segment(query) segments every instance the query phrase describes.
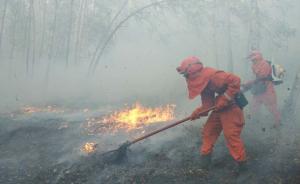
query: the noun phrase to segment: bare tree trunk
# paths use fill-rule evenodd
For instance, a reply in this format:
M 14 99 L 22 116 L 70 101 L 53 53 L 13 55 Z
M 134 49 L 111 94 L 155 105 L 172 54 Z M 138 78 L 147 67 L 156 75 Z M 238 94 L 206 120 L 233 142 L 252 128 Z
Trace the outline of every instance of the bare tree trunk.
M 48 62 L 46 70 L 46 86 L 48 86 L 50 71 L 52 64 L 52 62 L 54 51 L 55 38 L 56 32 L 57 21 L 58 5 L 58 0 L 55 0 L 54 12 L 53 29 L 51 33 L 51 35 L 49 43 L 48 60 Z
M 8 5 L 8 0 L 5 0 L 4 6 L 3 9 L 3 13 L 1 18 L 1 22 L 0 35 L 0 50 L 1 52 L 2 41 L 4 29 L 5 22 L 7 9 Z
M 111 40 L 115 34 L 121 27 L 124 23 L 128 21 L 130 18 L 147 9 L 160 4 L 169 0 L 160 0 L 162 1 L 157 1 L 149 4 L 145 6 L 138 9 L 130 14 L 121 21 L 117 25 L 108 36 L 106 40 L 104 41 L 103 46 L 102 46 L 100 51 L 99 52 L 97 51 L 95 52 L 99 53 L 96 58 L 96 59 L 91 61 L 89 67 L 89 74 L 92 73 L 94 73 L 104 52 L 105 49 L 108 45 Z
M 249 50 L 259 49 L 260 47 L 260 41 L 259 16 L 259 12 L 258 1 L 256 0 L 251 0 L 250 9 L 251 7 L 251 18 L 249 34 L 248 49 Z
M 67 41 L 67 45 L 66 60 L 66 67 L 68 67 L 69 63 L 70 52 L 71 48 L 70 50 L 71 42 L 70 44 L 72 36 L 73 22 L 73 12 L 74 4 L 74 0 L 71 0 L 70 4 L 70 8 L 69 23 L 68 37 Z
M 231 9 L 230 0 L 226 0 L 227 14 L 226 18 L 227 26 L 227 46 L 228 52 L 227 50 L 228 58 L 228 71 L 233 72 L 234 68 L 233 70 L 233 63 L 232 44 L 231 27 Z
M 216 21 L 217 13 L 218 12 L 217 9 L 217 0 L 214 0 L 214 7 L 213 22 L 213 43 L 214 51 L 215 67 L 217 68 L 219 67 L 218 54 L 218 50 L 217 35 L 217 25 Z
M 54 48 L 55 40 L 56 33 L 57 19 L 58 2 L 58 0 L 55 0 L 54 13 L 53 25 L 53 29 L 52 30 L 49 44 L 48 59 L 50 61 L 52 60 L 54 52 Z
M 79 59 L 77 58 L 81 55 L 79 54 L 80 46 L 80 45 L 82 37 L 83 22 L 85 9 L 87 5 L 87 0 L 82 0 L 80 4 L 80 8 L 78 18 L 77 26 L 76 31 L 77 29 L 76 34 L 75 49 L 74 53 L 75 63 L 77 63 Z
M 26 30 L 27 34 L 26 39 L 27 43 L 26 54 L 26 69 L 28 75 L 30 71 L 32 75 L 33 73 L 35 62 L 35 16 L 34 1 L 32 0 L 30 0 L 30 4 L 28 14 Z
M 100 37 L 96 48 L 93 55 L 92 60 L 94 63 L 95 61 L 103 43 L 103 38 L 104 38 L 108 35 L 111 30 L 111 27 L 112 29 L 114 23 L 122 12 L 126 6 L 128 2 L 128 0 L 125 0 L 121 7 L 115 15 L 111 21 L 108 28 L 107 29 L 105 34 Z
M 32 25 L 30 26 L 32 30 L 30 30 L 31 34 L 32 34 L 31 37 L 33 39 L 29 40 L 32 41 L 32 57 L 31 61 L 32 65 L 32 75 L 34 71 L 35 62 L 36 62 L 35 58 L 36 50 L 35 51 L 36 47 L 36 26 L 35 13 L 34 2 L 35 1 L 31 0 L 30 7 L 31 5 L 31 23 Z
M 41 60 L 42 59 L 45 45 L 46 29 L 46 27 L 47 23 L 46 25 L 47 18 L 46 20 L 47 10 L 48 10 L 47 7 L 47 2 L 45 1 L 43 1 L 43 5 L 42 10 L 43 11 L 42 16 L 42 21 L 41 25 L 42 29 L 42 32 L 40 44 L 39 55 L 39 60 Z
M 248 41 L 247 45 L 248 45 L 245 56 L 246 55 L 248 55 L 250 50 L 255 50 L 260 48 L 260 38 L 259 19 L 259 12 L 258 1 L 256 0 L 251 0 L 250 3 L 250 10 L 251 14 L 250 17 L 249 32 L 248 37 Z M 251 74 L 249 67 L 250 68 L 249 62 L 245 62 L 244 66 L 245 68 L 245 74 L 246 76 L 250 76 Z
M 32 20 L 31 13 L 32 9 L 31 2 L 33 1 L 30 1 L 30 6 L 28 11 L 28 15 L 27 15 L 25 31 L 26 31 L 26 43 L 25 41 L 26 45 L 26 71 L 28 75 L 30 71 L 30 59 L 31 43 L 31 18 Z
M 12 25 L 11 32 L 12 35 L 10 37 L 10 42 L 12 46 L 11 47 L 9 55 L 10 75 L 11 77 L 15 75 L 15 71 L 13 71 L 15 65 L 14 60 L 14 56 L 16 45 L 16 38 L 15 40 L 16 34 L 17 18 L 17 10 L 13 12 L 13 16 L 14 15 L 12 22 L 11 20 Z

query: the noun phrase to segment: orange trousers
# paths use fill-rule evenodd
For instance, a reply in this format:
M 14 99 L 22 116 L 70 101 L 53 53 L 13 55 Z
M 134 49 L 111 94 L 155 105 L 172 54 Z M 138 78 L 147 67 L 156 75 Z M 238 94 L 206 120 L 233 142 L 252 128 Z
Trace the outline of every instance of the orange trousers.
M 281 115 L 277 105 L 277 99 L 275 91 L 272 85 L 269 85 L 268 88 L 264 94 L 258 95 L 253 96 L 253 102 L 251 107 L 252 115 L 256 115 L 259 112 L 262 105 L 265 105 L 268 110 L 268 111 L 272 113 L 275 121 L 275 124 L 278 125 L 281 123 Z
M 206 155 L 210 154 L 213 150 L 214 145 L 223 129 L 226 142 L 228 148 L 230 153 L 234 159 L 239 162 L 246 160 L 246 153 L 245 149 L 244 144 L 240 137 L 244 124 L 244 117 L 243 112 L 238 106 L 234 105 L 220 112 L 213 112 L 209 117 L 202 131 L 202 144 L 200 149 L 201 155 Z

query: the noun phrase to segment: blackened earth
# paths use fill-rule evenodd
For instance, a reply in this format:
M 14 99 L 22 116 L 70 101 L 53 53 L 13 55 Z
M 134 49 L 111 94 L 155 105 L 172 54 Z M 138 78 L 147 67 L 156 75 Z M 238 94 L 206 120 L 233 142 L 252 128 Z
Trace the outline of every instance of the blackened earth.
M 264 121 L 253 120 L 249 117 L 243 133 L 249 159 L 247 171 L 238 175 L 235 171 L 236 166 L 229 154 L 222 134 L 215 147 L 212 167 L 208 170 L 202 170 L 200 166 L 201 161 L 198 152 L 198 148 L 201 141 L 199 137 L 199 129 L 203 122 L 188 123 L 170 130 L 130 147 L 125 161 L 118 163 L 111 163 L 101 156 L 102 150 L 90 155 L 80 154 L 80 147 L 84 142 L 92 140 L 102 143 L 101 137 L 85 134 L 82 129 L 82 121 L 68 121 L 68 127 L 61 127 L 66 120 L 62 117 L 55 116 L 15 118 L 3 115 L 0 119 L 0 184 L 50 184 L 117 183 L 127 183 L 134 184 L 147 183 L 152 184 L 183 183 L 192 184 L 206 183 L 210 184 L 225 183 L 237 183 L 250 184 L 254 183 L 295 184 L 300 183 L 300 128 L 295 121 L 286 121 L 280 130 L 271 129 L 272 120 L 267 117 L 261 117 Z M 117 143 L 112 143 L 113 147 L 118 147 Z

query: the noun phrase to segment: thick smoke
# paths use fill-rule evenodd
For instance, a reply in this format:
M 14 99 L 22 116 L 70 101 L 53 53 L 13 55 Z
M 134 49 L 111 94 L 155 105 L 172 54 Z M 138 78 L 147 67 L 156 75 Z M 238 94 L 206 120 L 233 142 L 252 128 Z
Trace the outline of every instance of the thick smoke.
M 201 99 L 188 100 L 185 79 L 174 70 L 185 57 L 194 55 L 199 56 L 204 65 L 235 73 L 240 76 L 243 82 L 253 78 L 250 62 L 246 58 L 252 46 L 260 49 L 266 59 L 284 66 L 287 72 L 283 84 L 276 87 L 278 104 L 284 118 L 280 130 L 272 129 L 273 121 L 272 117 L 265 107 L 258 115 L 251 115 L 252 94 L 246 94 L 251 104 L 244 109 L 246 124 L 242 135 L 248 152 L 250 170 L 253 174 L 248 183 L 270 182 L 277 183 L 265 176 L 276 177 L 283 183 L 291 181 L 296 177 L 295 172 L 299 171 L 299 133 L 298 96 L 290 96 L 292 90 L 298 91 L 298 85 L 294 83 L 299 70 L 299 16 L 300 2 L 293 0 L 284 2 L 274 1 L 258 1 L 242 0 L 233 2 L 216 0 L 202 1 L 197 0 L 181 1 L 146 1 L 92 0 L 63 0 L 59 1 L 3 0 L 0 7 L 0 118 L 1 122 L 0 135 L 1 162 L 3 174 L 0 179 L 4 183 L 34 183 L 51 180 L 55 183 L 67 183 L 71 181 L 79 183 L 135 183 L 128 178 L 137 178 L 137 183 L 143 183 L 142 178 L 153 183 L 159 183 L 154 180 L 161 177 L 160 182 L 169 181 L 171 174 L 162 174 L 167 171 L 180 176 L 182 169 L 196 170 L 199 162 L 199 146 L 201 142 L 201 129 L 206 119 L 189 122 L 159 134 L 131 147 L 126 165 L 107 165 L 100 163 L 81 153 L 79 148 L 86 142 L 96 142 L 100 153 L 116 148 L 125 141 L 135 138 L 125 131 L 118 134 L 102 133 L 98 135 L 87 135 L 82 125 L 89 117 L 100 117 L 137 102 L 150 107 L 155 107 L 167 104 L 176 104 L 176 120 L 186 117 L 201 103 Z M 215 174 L 201 175 L 201 181 L 209 183 L 217 183 L 230 174 L 232 163 L 222 134 L 216 145 L 213 159 L 217 168 Z M 40 107 L 52 106 L 65 109 L 65 113 L 48 113 L 44 112 L 30 115 L 19 113 L 25 105 Z M 99 63 L 93 74 L 90 69 L 97 48 L 103 48 L 103 54 L 95 61 Z M 149 131 L 162 127 L 167 124 L 162 122 L 152 127 Z M 176 182 L 193 181 L 197 177 L 190 179 L 188 176 Z M 126 167 L 131 167 L 133 171 L 126 171 Z M 142 8 L 152 2 L 153 6 Z M 230 177 L 228 183 L 236 181 Z M 294 115 L 288 107 L 293 107 Z M 290 104 L 289 98 L 296 103 Z M 8 181 L 9 176 L 14 179 Z

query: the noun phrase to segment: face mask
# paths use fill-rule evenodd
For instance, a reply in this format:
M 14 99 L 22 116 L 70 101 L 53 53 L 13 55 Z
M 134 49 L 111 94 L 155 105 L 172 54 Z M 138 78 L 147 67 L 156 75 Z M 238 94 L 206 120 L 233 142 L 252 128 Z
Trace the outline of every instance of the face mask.
M 200 64 L 203 65 L 199 62 L 197 62 L 195 63 L 189 64 L 187 68 L 183 71 L 179 68 L 181 67 L 179 67 L 176 69 L 178 73 L 182 74 L 186 79 L 188 79 L 190 75 L 190 72 L 189 74 L 188 70 L 192 65 L 196 64 Z

